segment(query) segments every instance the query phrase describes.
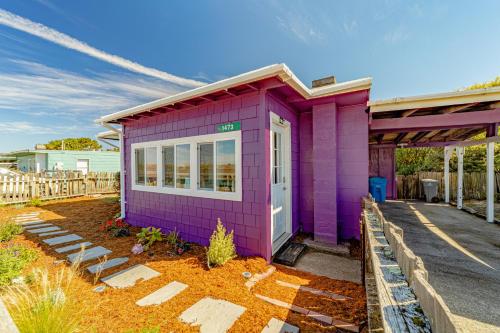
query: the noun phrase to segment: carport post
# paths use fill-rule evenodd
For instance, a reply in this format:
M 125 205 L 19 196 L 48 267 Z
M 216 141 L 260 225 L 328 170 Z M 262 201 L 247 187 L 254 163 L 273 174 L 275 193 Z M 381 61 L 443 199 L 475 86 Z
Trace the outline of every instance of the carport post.
M 458 169 L 457 186 L 457 208 L 462 210 L 463 206 L 463 159 L 465 147 L 461 146 L 457 146 Z
M 448 203 L 450 202 L 450 183 L 449 166 L 449 162 L 452 154 L 454 150 L 454 146 L 445 146 L 444 149 L 444 175 L 445 195 L 445 202 Z
M 494 148 L 495 142 L 488 142 L 486 147 L 487 151 L 487 184 L 486 199 L 487 203 L 486 208 L 486 212 L 487 222 L 494 223 L 494 184 L 495 186 L 494 177 Z

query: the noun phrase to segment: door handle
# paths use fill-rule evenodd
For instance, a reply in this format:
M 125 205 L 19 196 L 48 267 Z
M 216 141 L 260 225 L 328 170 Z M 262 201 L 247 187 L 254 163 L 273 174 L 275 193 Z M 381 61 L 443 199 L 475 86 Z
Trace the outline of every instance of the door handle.
M 283 190 L 286 190 L 288 188 L 284 187 L 283 186 Z

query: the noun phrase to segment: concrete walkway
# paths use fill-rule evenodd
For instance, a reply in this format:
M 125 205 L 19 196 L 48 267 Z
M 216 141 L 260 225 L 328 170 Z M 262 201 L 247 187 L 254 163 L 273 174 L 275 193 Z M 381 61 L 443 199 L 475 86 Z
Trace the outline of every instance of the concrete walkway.
M 443 298 L 455 317 L 458 326 L 467 332 L 500 332 L 500 313 L 499 309 L 500 291 L 500 225 L 487 224 L 484 220 L 445 204 L 431 204 L 414 201 L 389 201 L 379 205 L 387 220 L 396 224 L 404 230 L 404 241 L 413 251 L 416 255 L 421 257 L 429 274 L 429 282 Z

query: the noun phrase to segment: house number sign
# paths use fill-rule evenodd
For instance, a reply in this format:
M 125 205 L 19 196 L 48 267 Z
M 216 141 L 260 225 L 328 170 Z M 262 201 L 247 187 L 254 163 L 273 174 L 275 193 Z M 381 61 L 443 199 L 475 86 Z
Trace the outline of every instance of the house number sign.
M 238 120 L 238 122 L 234 122 L 222 124 L 217 125 L 217 132 L 222 133 L 222 132 L 226 132 L 237 131 L 241 129 L 241 124 Z

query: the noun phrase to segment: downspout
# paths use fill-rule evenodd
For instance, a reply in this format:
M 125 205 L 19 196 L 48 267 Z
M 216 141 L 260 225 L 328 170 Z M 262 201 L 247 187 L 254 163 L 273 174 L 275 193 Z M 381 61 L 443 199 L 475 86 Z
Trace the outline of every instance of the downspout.
M 124 157 L 125 151 L 124 147 L 123 132 L 120 130 L 104 122 L 100 122 L 101 125 L 118 134 L 119 138 L 120 150 L 120 206 L 121 214 L 120 216 L 123 220 L 126 216 L 125 209 L 126 200 L 125 193 L 126 193 L 125 188 L 125 162 Z

